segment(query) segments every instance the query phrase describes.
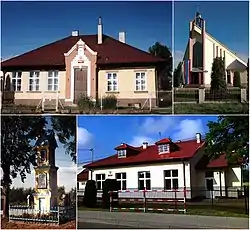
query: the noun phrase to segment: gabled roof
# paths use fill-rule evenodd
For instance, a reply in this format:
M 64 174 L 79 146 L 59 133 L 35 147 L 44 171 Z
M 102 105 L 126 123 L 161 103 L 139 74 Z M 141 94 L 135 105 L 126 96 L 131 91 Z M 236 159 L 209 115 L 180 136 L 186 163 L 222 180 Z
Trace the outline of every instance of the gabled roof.
M 33 67 L 44 66 L 49 67 L 47 66 L 55 67 L 60 66 L 65 66 L 65 58 L 64 53 L 66 53 L 81 39 L 94 51 L 98 53 L 97 64 L 100 65 L 110 64 L 147 63 L 155 63 L 162 62 L 166 61 L 151 54 L 121 42 L 113 38 L 103 34 L 103 43 L 98 45 L 97 39 L 97 35 L 80 35 L 78 36 L 70 36 L 33 50 L 16 57 L 6 60 L 1 63 L 3 69 L 13 67 L 26 67 L 28 66 Z
M 77 175 L 77 181 L 87 181 L 89 176 L 89 170 L 87 169 L 85 169 Z
M 169 153 L 163 154 L 159 154 L 157 145 L 150 145 L 145 149 L 144 150 L 142 146 L 140 147 L 134 147 L 139 151 L 137 152 L 139 153 L 128 156 L 125 158 L 118 158 L 116 154 L 89 164 L 84 167 L 91 169 L 91 168 L 114 167 L 115 167 L 123 165 L 134 165 L 138 164 L 151 163 L 164 162 L 176 160 L 179 161 L 183 160 L 187 160 L 193 157 L 196 153 L 205 143 L 203 140 L 200 144 L 199 142 L 198 144 L 196 140 L 190 140 L 188 141 L 173 143 L 179 147 L 178 150 Z

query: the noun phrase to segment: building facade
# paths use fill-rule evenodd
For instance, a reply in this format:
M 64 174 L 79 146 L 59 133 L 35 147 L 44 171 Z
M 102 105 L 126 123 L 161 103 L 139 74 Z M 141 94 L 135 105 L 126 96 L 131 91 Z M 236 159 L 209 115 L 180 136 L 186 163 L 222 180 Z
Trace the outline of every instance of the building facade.
M 156 190 L 169 191 L 166 195 L 173 198 L 173 193 L 170 191 L 178 190 L 179 196 L 184 196 L 184 190 L 187 199 L 191 199 L 199 197 L 211 198 L 211 191 L 214 190 L 212 196 L 226 196 L 226 188 L 235 188 L 234 191 L 241 186 L 241 168 L 238 166 L 235 167 L 228 165 L 224 154 L 221 158 L 211 161 L 209 161 L 204 153 L 205 142 L 201 139 L 201 135 L 198 133 L 195 140 L 173 142 L 167 138 L 161 140 L 152 145 L 144 143 L 139 147 L 134 147 L 126 144 L 122 144 L 114 149 L 118 152 L 115 155 L 89 164 L 85 166 L 89 171 L 88 179 L 91 179 L 92 172 L 92 179 L 96 181 L 97 189 L 101 192 L 105 179 L 116 179 L 120 185 L 120 190 L 134 192 L 134 197 L 140 191 L 147 190 L 152 191 Z M 128 196 L 128 193 L 122 193 L 121 196 Z M 236 196 L 236 194 L 231 194 L 231 196 Z
M 131 106 L 135 105 L 142 106 L 149 97 L 153 107 L 156 106 L 158 73 L 157 67 L 165 63 L 165 60 L 126 44 L 125 32 L 119 33 L 119 40 L 115 39 L 103 34 L 103 26 L 100 18 L 99 21 L 97 35 L 79 35 L 79 31 L 73 31 L 71 36 L 41 47 L 8 60 L 2 62 L 2 69 L 5 81 L 9 77 L 11 84 L 11 88 L 15 93 L 15 102 L 21 104 L 33 104 L 37 105 L 42 99 L 52 101 L 58 99 L 64 105 L 76 105 L 80 95 L 86 96 L 95 101 L 109 95 L 114 95 L 118 100 L 119 106 Z
M 234 72 L 240 72 L 241 82 L 242 86 L 247 85 L 247 63 L 239 57 L 239 56 L 209 34 L 206 29 L 206 21 L 202 18 L 200 13 L 196 13 L 196 18 L 189 23 L 189 35 L 187 47 L 184 55 L 183 62 L 183 71 L 184 81 L 185 85 L 198 86 L 203 85 L 206 87 L 210 87 L 211 81 L 212 66 L 213 62 L 216 57 L 220 57 L 224 59 L 226 72 L 226 82 L 228 86 L 233 86 L 233 82 Z

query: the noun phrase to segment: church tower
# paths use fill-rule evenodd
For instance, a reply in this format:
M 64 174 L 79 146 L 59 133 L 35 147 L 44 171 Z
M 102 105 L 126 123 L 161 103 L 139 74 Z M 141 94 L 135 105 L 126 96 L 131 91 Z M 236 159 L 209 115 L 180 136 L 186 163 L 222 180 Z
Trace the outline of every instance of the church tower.
M 55 133 L 51 130 L 47 131 L 47 132 L 43 130 L 41 134 L 38 137 L 34 149 L 36 152 L 36 166 L 34 167 L 35 173 L 35 187 L 34 202 L 34 206 L 35 210 L 38 210 L 42 212 L 48 212 L 52 209 L 57 208 L 58 202 L 57 179 L 57 173 L 58 167 L 55 166 L 55 151 L 58 146 L 55 137 Z

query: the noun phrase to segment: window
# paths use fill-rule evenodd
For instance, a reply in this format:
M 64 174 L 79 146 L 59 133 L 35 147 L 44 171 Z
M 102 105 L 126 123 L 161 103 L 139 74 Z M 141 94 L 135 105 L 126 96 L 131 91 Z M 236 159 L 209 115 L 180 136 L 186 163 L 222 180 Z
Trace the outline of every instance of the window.
M 49 71 L 48 74 L 48 91 L 57 91 L 58 89 L 58 77 L 59 71 Z
M 39 91 L 39 72 L 37 71 L 33 71 L 35 72 L 30 72 L 29 85 L 29 91 Z
M 167 190 L 174 189 L 178 189 L 178 170 L 164 170 L 164 189 Z
M 205 174 L 205 178 L 207 178 L 214 177 L 213 172 L 214 171 L 206 171 Z
M 13 72 L 12 75 L 12 86 L 14 91 L 21 91 L 21 78 L 22 72 Z
M 168 144 L 160 144 L 162 145 L 158 145 L 158 151 L 160 154 L 165 153 L 169 153 L 170 151 L 170 145 Z
M 105 180 L 105 174 L 96 174 L 96 178 L 97 190 L 102 190 L 103 188 L 103 184 Z
M 126 173 L 116 173 L 116 175 L 115 173 L 116 179 L 119 185 L 119 190 L 126 190 L 126 186 L 127 188 L 126 183 Z
M 231 84 L 231 71 L 229 70 L 225 71 L 227 72 L 227 84 Z
M 145 190 L 143 189 L 150 190 L 151 188 L 151 184 L 150 173 L 149 171 L 145 171 L 143 172 L 138 172 L 138 189 L 141 190 Z
M 136 75 L 136 91 L 145 91 L 146 89 L 146 76 L 145 72 L 140 72 L 142 73 L 137 72 Z
M 119 150 L 117 151 L 118 157 L 119 158 L 125 158 L 126 156 L 126 150 Z
M 117 81 L 117 74 L 115 73 L 108 73 L 107 76 L 107 91 L 117 91 L 118 89 L 117 84 L 118 86 Z

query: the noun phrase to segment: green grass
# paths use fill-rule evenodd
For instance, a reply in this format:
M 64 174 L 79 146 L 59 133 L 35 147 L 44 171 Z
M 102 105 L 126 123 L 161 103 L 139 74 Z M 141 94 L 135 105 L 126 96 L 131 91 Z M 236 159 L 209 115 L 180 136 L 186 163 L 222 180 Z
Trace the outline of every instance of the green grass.
M 244 212 L 244 206 L 243 204 L 235 203 L 230 203 L 232 204 L 218 206 L 216 205 L 206 204 L 202 205 L 188 205 L 186 214 L 191 215 L 213 216 L 232 217 L 237 217 L 248 218 L 248 214 L 247 216 Z M 94 208 L 89 208 L 82 206 L 78 206 L 78 210 L 99 211 L 109 211 L 109 209 L 100 207 L 102 206 L 98 206 Z M 140 208 L 144 206 L 141 204 L 121 204 L 120 207 L 127 208 Z M 148 205 L 148 208 L 175 208 L 168 205 L 160 204 L 156 204 L 150 205 Z M 162 211 L 146 211 L 149 213 L 153 212 L 156 213 L 161 213 L 168 214 L 166 213 L 174 214 L 172 213 L 179 214 L 185 214 L 182 212 L 177 212 L 179 211 L 174 212 L 168 211 L 170 212 Z M 182 207 L 184 206 L 179 205 L 181 206 L 176 206 L 180 209 L 184 208 Z M 133 210 L 129 211 L 121 211 L 123 212 L 134 212 Z
M 248 104 L 234 103 L 209 103 L 199 104 L 193 103 L 195 104 L 175 104 L 174 107 L 174 114 L 248 114 L 249 109 L 249 105 Z

